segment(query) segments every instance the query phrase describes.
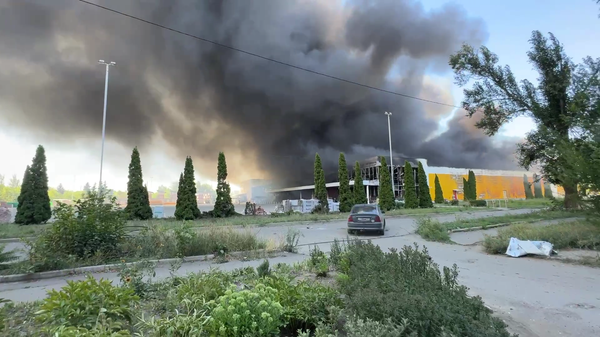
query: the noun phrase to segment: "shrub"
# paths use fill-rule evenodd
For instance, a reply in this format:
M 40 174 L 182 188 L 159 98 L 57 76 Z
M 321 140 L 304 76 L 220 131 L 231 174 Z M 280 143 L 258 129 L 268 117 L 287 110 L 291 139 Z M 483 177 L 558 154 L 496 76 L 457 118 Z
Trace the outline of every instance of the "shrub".
M 452 268 L 444 267 L 442 273 L 437 264 L 433 263 L 426 249 L 420 250 L 418 246 L 406 246 L 399 252 L 395 250 L 385 253 L 370 242 L 354 241 L 348 246 L 347 257 L 349 261 L 348 280 L 339 286 L 346 299 L 346 310 L 352 315 L 381 322 L 390 318 L 392 323 L 399 325 L 404 323 L 406 318 L 409 322 L 416 322 L 407 326 L 404 333 L 422 336 L 439 336 L 443 333 L 462 337 L 489 336 L 510 336 L 504 323 L 497 318 L 492 317 L 491 310 L 486 308 L 480 297 L 470 297 L 467 293 L 467 288 L 458 284 L 458 272 L 455 264 Z
M 104 315 L 107 319 L 113 322 L 131 322 L 133 315 L 130 307 L 139 299 L 134 293 L 132 289 L 126 288 L 114 287 L 110 281 L 102 279 L 98 281 L 90 275 L 84 281 L 67 281 L 68 284 L 59 291 L 50 290 L 47 297 L 42 303 L 38 312 L 38 318 L 44 325 L 50 329 L 61 326 L 94 329 L 100 314 Z
M 418 163 L 418 188 L 419 208 L 433 208 L 433 202 L 431 198 L 429 186 L 427 180 L 427 175 L 424 170 L 423 166 L 421 162 Z
M 429 241 L 446 242 L 450 242 L 450 237 L 447 229 L 445 225 L 436 220 L 429 218 L 421 218 L 417 220 L 417 228 L 416 233 L 420 235 L 423 238 Z
M 458 206 L 459 204 L 459 200 L 455 199 L 452 199 L 450 202 L 451 205 L 454 206 Z
M 120 281 L 123 286 L 131 288 L 135 294 L 143 298 L 149 290 L 150 284 L 143 279 L 147 277 L 155 277 L 156 275 L 155 271 L 156 263 L 148 261 L 143 261 L 130 265 L 123 264 L 118 273 L 119 278 L 120 276 Z
M 54 330 L 54 336 L 67 337 L 129 337 L 133 335 L 127 330 L 122 329 L 122 325 L 118 322 L 113 322 L 106 318 L 104 314 L 100 314 L 94 328 L 90 329 L 80 327 L 66 326 L 61 326 Z
M 252 290 L 248 290 L 236 291 L 234 286 L 227 290 L 225 294 L 216 301 L 211 301 L 208 305 L 214 307 L 211 312 L 211 316 L 207 324 L 207 328 L 211 335 L 216 336 L 271 336 L 279 332 L 279 327 L 283 324 L 282 315 L 284 310 L 280 303 L 276 301 L 277 291 L 273 288 L 259 284 Z
M 283 315 L 287 330 L 292 331 L 296 331 L 299 329 L 314 329 L 320 322 L 331 323 L 330 319 L 331 317 L 330 308 L 342 306 L 342 302 L 336 290 L 316 282 L 302 281 L 293 284 L 291 278 L 281 275 L 273 275 L 272 277 L 261 279 L 261 283 L 277 290 L 277 295 L 276 300 L 281 304 L 284 309 Z
M 585 221 L 580 221 L 544 226 L 538 226 L 531 224 L 517 224 L 500 229 L 496 236 L 486 236 L 483 243 L 484 248 L 488 253 L 495 254 L 504 254 L 508 246 L 511 236 L 523 240 L 546 241 L 552 243 L 554 248 L 558 249 L 569 248 L 600 250 L 600 227 L 596 224 Z
M 265 277 L 270 275 L 271 273 L 269 262 L 266 258 L 256 269 L 257 273 L 259 277 Z
M 487 201 L 485 200 L 470 200 L 469 202 L 470 206 L 477 207 L 487 207 Z
M 204 335 L 205 327 L 209 320 L 204 311 L 200 311 L 191 308 L 191 303 L 189 300 L 185 300 L 181 303 L 188 308 L 183 314 L 176 310 L 175 315 L 158 319 L 152 318 L 147 321 L 142 318 L 140 323 L 137 325 L 140 330 L 145 330 L 152 336 L 179 337 L 183 337 L 200 336 Z
M 176 290 L 176 294 L 178 301 L 191 300 L 212 301 L 224 295 L 229 286 L 233 281 L 232 274 L 214 270 L 208 273 L 201 273 L 182 279 Z
M 45 254 L 72 255 L 78 258 L 89 258 L 95 255 L 99 254 L 108 258 L 120 256 L 119 247 L 124 241 L 126 237 L 125 227 L 126 219 L 124 212 L 120 210 L 115 197 L 106 199 L 106 191 L 90 191 L 86 199 L 77 200 L 75 206 L 60 203 L 54 211 L 55 220 L 47 231 L 41 234 L 40 239 L 36 243 L 41 244 Z
M 303 234 L 298 230 L 293 228 L 289 228 L 287 232 L 286 237 L 285 243 L 282 248 L 282 250 L 288 252 L 293 253 L 297 253 L 297 248 L 300 238 Z

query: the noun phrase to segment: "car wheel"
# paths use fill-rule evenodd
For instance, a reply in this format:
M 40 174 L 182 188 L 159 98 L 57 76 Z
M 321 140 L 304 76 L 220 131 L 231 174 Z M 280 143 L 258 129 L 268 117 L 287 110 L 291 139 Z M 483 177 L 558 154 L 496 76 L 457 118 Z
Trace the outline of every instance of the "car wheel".
M 347 232 L 348 234 L 353 235 L 354 234 L 354 230 L 348 229 Z

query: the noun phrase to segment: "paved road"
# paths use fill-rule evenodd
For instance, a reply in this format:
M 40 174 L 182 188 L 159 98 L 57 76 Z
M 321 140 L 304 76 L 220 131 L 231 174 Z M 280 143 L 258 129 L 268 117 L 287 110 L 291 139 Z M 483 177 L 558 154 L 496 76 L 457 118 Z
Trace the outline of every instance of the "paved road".
M 455 263 L 459 267 L 461 283 L 469 287 L 471 294 L 478 295 L 508 323 L 512 331 L 523 336 L 600 336 L 600 294 L 597 287 L 600 282 L 600 269 L 596 269 L 531 258 L 513 258 L 483 254 L 479 246 L 448 245 L 424 241 L 414 233 L 415 221 L 409 218 L 388 219 L 386 236 L 372 236 L 373 242 L 384 249 L 398 248 L 415 243 L 426 245 L 433 260 L 441 266 L 450 266 Z M 263 238 L 284 237 L 290 227 L 302 231 L 300 254 L 292 254 L 272 259 L 271 263 L 293 263 L 307 259 L 308 245 L 348 237 L 342 221 L 304 225 L 266 227 L 250 229 Z M 7 298 L 16 301 L 29 301 L 43 298 L 47 290 L 60 288 L 66 284 L 66 280 L 82 279 L 83 275 L 65 278 L 23 283 L 0 284 L 0 298 Z M 214 267 L 228 270 L 248 266 L 256 267 L 261 261 L 237 262 L 212 265 L 208 262 L 185 263 L 178 272 L 182 275 Z M 162 279 L 169 276 L 168 266 L 157 268 L 157 277 Z M 462 218 L 498 215 L 498 212 L 478 213 L 468 215 L 461 213 Z M 101 273 L 94 275 L 118 282 L 116 273 Z M 454 215 L 439 216 L 440 221 L 453 221 Z M 330 243 L 322 243 L 318 246 L 327 253 L 330 248 Z M 511 214 L 527 212 L 524 210 L 502 212 Z

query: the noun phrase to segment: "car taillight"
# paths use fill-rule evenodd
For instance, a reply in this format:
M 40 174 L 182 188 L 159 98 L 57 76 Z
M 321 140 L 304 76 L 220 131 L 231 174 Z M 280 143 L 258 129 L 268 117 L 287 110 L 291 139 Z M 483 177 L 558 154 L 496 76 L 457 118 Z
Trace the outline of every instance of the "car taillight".
M 381 218 L 378 216 L 375 217 L 375 222 L 381 222 Z
M 352 216 L 349 216 L 348 221 L 348 222 L 352 222 L 353 220 L 352 221 Z

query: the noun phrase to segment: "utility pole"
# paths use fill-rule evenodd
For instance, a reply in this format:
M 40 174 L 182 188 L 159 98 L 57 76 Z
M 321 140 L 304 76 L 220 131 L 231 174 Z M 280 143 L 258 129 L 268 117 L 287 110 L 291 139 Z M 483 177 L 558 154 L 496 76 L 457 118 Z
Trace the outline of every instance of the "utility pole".
M 390 156 L 390 171 L 391 181 L 392 191 L 395 199 L 396 193 L 395 195 L 394 178 L 393 158 L 392 151 L 391 131 L 390 120 L 390 116 L 393 114 L 390 112 L 385 112 L 385 115 L 387 115 L 388 123 L 389 144 Z
M 102 137 L 101 155 L 100 164 L 100 176 L 98 190 L 99 192 L 102 188 L 102 179 L 103 157 L 104 152 L 105 134 L 106 120 L 107 98 L 108 87 L 109 75 L 109 67 L 117 64 L 114 62 L 108 62 L 108 63 L 103 60 L 99 60 L 99 64 L 105 65 L 106 67 L 105 85 L 104 102 L 103 116 Z

